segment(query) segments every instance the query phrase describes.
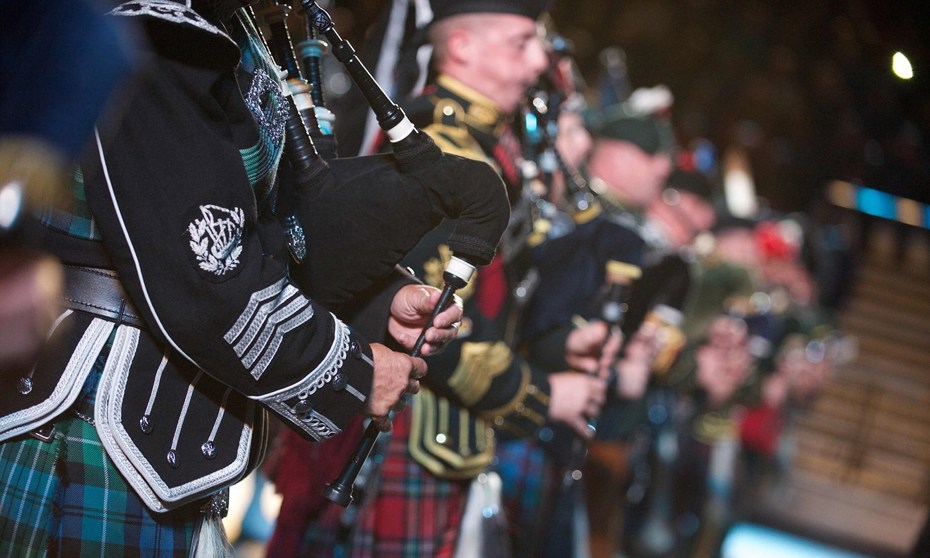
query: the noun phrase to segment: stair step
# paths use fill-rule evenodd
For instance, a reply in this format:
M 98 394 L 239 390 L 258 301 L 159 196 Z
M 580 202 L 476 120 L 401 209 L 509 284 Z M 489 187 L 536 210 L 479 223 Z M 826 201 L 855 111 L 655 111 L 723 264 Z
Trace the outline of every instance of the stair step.
M 918 313 L 910 313 L 874 299 L 864 300 L 860 299 L 851 302 L 845 310 L 839 324 L 845 332 L 860 335 L 867 335 L 873 332 L 883 335 L 893 335 L 898 336 L 901 343 L 907 344 L 924 345 L 930 337 L 930 324 L 925 315 Z
M 856 272 L 855 279 L 856 283 L 854 293 L 859 293 L 858 289 L 863 289 L 863 292 L 893 299 L 910 300 L 924 304 L 930 304 L 930 285 L 925 274 L 914 273 L 905 268 L 893 265 L 870 265 L 860 266 Z
M 927 477 L 924 464 L 899 458 L 869 454 L 861 457 L 862 461 L 851 466 L 848 459 L 840 459 L 806 450 L 806 446 L 799 444 L 797 453 L 792 460 L 792 471 L 804 471 L 813 476 L 865 490 L 869 490 L 918 503 L 923 503 L 927 495 L 922 487 L 926 485 Z
M 930 499 L 930 264 L 930 242 L 925 235 L 909 248 L 904 263 L 893 258 L 894 238 L 879 226 L 867 252 L 860 259 L 849 300 L 837 317 L 837 327 L 857 340 L 857 354 L 853 360 L 837 367 L 818 398 L 791 413 L 783 441 L 789 459 L 788 470 L 767 499 L 767 511 L 780 520 L 796 525 L 797 529 L 834 533 L 838 540 L 860 541 L 893 551 L 880 556 L 906 556 L 927 516 Z
M 899 375 L 919 382 L 923 377 L 930 384 L 930 360 L 928 360 L 928 349 L 924 346 L 919 346 L 903 344 L 892 338 L 886 338 L 862 332 L 855 332 L 849 331 L 856 336 L 859 349 L 859 356 L 857 360 L 868 358 L 874 363 L 882 376 L 890 376 Z M 899 373 L 895 369 L 899 363 L 905 365 Z
M 853 384 L 863 389 L 872 389 L 879 384 L 888 392 L 904 396 L 910 400 L 921 404 L 930 406 L 930 370 L 923 366 L 894 361 L 894 373 L 888 372 L 889 360 L 885 357 L 877 355 L 860 353 L 855 362 L 843 367 L 835 373 L 833 380 L 827 384 L 829 390 L 834 384 Z
M 825 479 L 821 475 L 797 469 L 775 486 L 766 502 L 764 511 L 777 515 L 783 521 L 802 531 L 815 531 L 834 536 L 837 540 L 860 541 L 865 545 L 888 550 L 869 555 L 881 556 L 906 555 L 924 522 L 928 507 L 911 500 L 860 487 L 834 479 Z

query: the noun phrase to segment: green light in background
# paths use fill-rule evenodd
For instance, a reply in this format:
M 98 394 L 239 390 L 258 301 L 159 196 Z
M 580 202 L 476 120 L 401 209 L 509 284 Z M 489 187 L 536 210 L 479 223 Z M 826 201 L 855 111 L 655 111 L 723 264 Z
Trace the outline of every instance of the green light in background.
M 910 62 L 906 56 L 901 52 L 896 52 L 892 58 L 892 70 L 896 76 L 902 79 L 911 79 L 913 76 L 913 70 Z

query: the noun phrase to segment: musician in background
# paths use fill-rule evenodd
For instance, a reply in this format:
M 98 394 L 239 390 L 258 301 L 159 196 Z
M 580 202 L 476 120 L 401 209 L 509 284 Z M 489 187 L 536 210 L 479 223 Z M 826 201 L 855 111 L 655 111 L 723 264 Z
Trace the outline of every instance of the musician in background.
M 346 520 L 342 552 L 353 557 L 409 557 L 494 556 L 507 550 L 508 542 L 500 514 L 481 519 L 482 509 L 500 510 L 499 481 L 487 470 L 494 456 L 495 429 L 510 429 L 522 436 L 534 436 L 547 419 L 561 421 L 585 433 L 586 415 L 596 411 L 603 397 L 604 381 L 570 372 L 547 377 L 516 354 L 507 340 L 514 285 L 521 271 L 516 267 L 531 223 L 513 218 L 494 262 L 480 270 L 472 284 L 458 291 L 465 301 L 465 314 L 458 338 L 439 355 L 429 358 L 430 376 L 408 410 L 397 415 L 381 461 L 364 486 L 365 492 L 351 525 Z M 503 0 L 495 2 L 437 0 L 432 3 L 434 18 L 428 29 L 438 78 L 404 108 L 416 126 L 430 135 L 445 152 L 493 163 L 504 179 L 513 206 L 521 199 L 523 187 L 519 164 L 522 150 L 512 128 L 515 113 L 547 63 L 535 21 L 547 4 L 540 0 Z M 448 251 L 444 244 L 448 234 L 448 222 L 426 237 L 405 261 L 427 284 L 438 284 Z M 568 339 L 563 352 L 585 369 L 594 367 L 607 329 L 594 324 Z M 320 523 L 308 535 L 303 555 L 332 556 L 338 523 L 327 532 Z M 462 531 L 466 515 L 477 523 Z
M 594 114 L 589 123 L 594 137 L 594 145 L 586 166 L 590 184 L 610 219 L 627 227 L 643 238 L 644 211 L 658 197 L 672 169 L 671 152 L 674 146 L 674 134 L 669 117 L 671 94 L 663 87 L 654 88 L 642 89 L 623 103 L 605 108 Z M 640 332 L 640 322 L 624 319 L 625 348 L 617 366 L 616 381 L 598 421 L 598 436 L 589 444 L 589 455 L 584 474 L 590 533 L 590 551 L 593 558 L 610 557 L 616 554 L 620 544 L 624 487 L 628 481 L 627 458 L 630 432 L 642 415 L 640 407 L 656 352 L 655 338 L 649 325 Z
M 42 216 L 46 233 L 42 247 L 61 258 L 65 266 L 67 310 L 58 317 L 48 345 L 34 364 L 17 368 L 14 386 L 0 400 L 0 472 L 8 480 L 0 506 L 1 548 L 15 556 L 123 554 L 222 556 L 228 554 L 219 518 L 225 513 L 225 487 L 247 474 L 262 459 L 268 411 L 309 440 L 331 438 L 358 413 L 369 415 L 388 427 L 387 412 L 405 392 L 415 391 L 427 368 L 423 360 L 367 340 L 392 337 L 407 351 L 438 300 L 439 291 L 401 278 L 366 301 L 382 326 L 363 334 L 313 301 L 289 280 L 289 254 L 274 206 L 287 103 L 276 70 L 240 2 L 195 2 L 125 2 L 109 13 L 114 23 L 136 23 L 145 34 L 144 64 L 133 77 L 133 88 L 118 100 L 126 109 L 119 119 L 98 121 L 92 151 L 80 160 L 69 209 Z M 454 305 L 439 315 L 427 335 L 426 355 L 453 337 L 461 308 Z
M 579 439 L 576 431 L 549 423 L 536 437 L 524 438 L 502 434 L 497 445 L 495 469 L 503 480 L 503 501 L 511 535 L 513 558 L 532 556 L 571 556 L 579 541 L 576 532 L 576 507 L 574 487 L 566 487 L 563 482 L 565 463 L 571 460 L 573 444 Z M 567 309 L 566 300 L 574 286 L 562 284 L 559 278 L 544 272 L 521 317 L 520 349 L 532 365 L 552 374 L 570 367 L 559 348 L 565 339 L 583 320 L 573 320 L 566 314 L 557 318 L 546 311 L 547 305 L 559 299 L 558 309 Z M 550 101 L 563 95 L 566 100 L 548 107 L 548 117 L 557 116 L 555 151 L 569 169 L 576 171 L 583 165 L 593 144 L 593 138 L 585 126 L 583 114 L 588 107 L 580 92 L 568 93 L 569 86 L 550 93 Z M 586 253 L 591 247 L 575 238 L 576 227 L 560 238 L 551 233 L 534 254 L 534 271 L 540 272 L 539 266 L 572 271 L 577 262 L 565 258 L 562 249 L 550 250 L 553 241 L 578 253 Z M 548 181 L 547 199 L 571 220 L 584 221 L 598 209 L 581 212 L 573 204 L 566 171 L 553 172 Z M 619 336 L 611 334 L 601 359 L 610 359 L 620 345 Z M 589 370 L 577 369 L 579 373 L 608 374 L 605 366 Z M 556 55 L 552 64 L 557 72 L 566 60 Z M 548 444 L 556 437 L 569 438 L 556 446 Z M 587 317 L 595 322 L 602 318 L 596 313 Z M 603 271 L 604 261 L 593 265 Z M 548 328 L 550 320 L 558 323 Z
M 682 355 L 668 375 L 674 380 L 676 401 L 677 453 L 671 468 L 675 471 L 670 493 L 665 499 L 662 517 L 666 528 L 664 538 L 656 537 L 657 529 L 644 526 L 638 534 L 639 550 L 662 549 L 673 545 L 675 551 L 684 555 L 706 555 L 715 553 L 719 538 L 731 519 L 739 443 L 739 425 L 735 413 L 746 404 L 754 404 L 756 387 L 762 385 L 769 356 L 772 352 L 778 325 L 772 313 L 760 302 L 766 299 L 760 273 L 761 258 L 754 235 L 755 221 L 721 212 L 712 229 L 712 242 L 705 246 L 698 259 L 695 292 L 685 310 L 683 328 L 687 342 Z M 773 382 L 762 394 L 778 398 L 779 386 Z
M 793 434 L 795 417 L 805 412 L 821 393 L 836 367 L 844 364 L 854 357 L 854 347 L 849 339 L 836 330 L 830 311 L 819 302 L 818 291 L 824 286 L 804 263 L 803 252 L 812 249 L 814 238 L 802 225 L 803 221 L 796 215 L 762 221 L 754 227 L 754 240 L 758 247 L 765 290 L 771 296 L 773 316 L 777 323 L 777 335 L 773 341 L 772 358 L 766 362 L 752 398 L 746 402 L 746 410 L 740 418 L 741 460 L 740 476 L 734 501 L 737 515 L 768 498 L 780 475 L 794 457 Z
M 676 538 L 668 509 L 673 499 L 673 478 L 679 423 L 676 384 L 682 380 L 670 373 L 687 341 L 683 328 L 688 308 L 695 298 L 700 276 L 695 241 L 711 227 L 716 217 L 714 206 L 717 190 L 712 177 L 695 168 L 689 152 L 683 149 L 676 156 L 677 166 L 667 180 L 660 195 L 646 207 L 644 230 L 647 247 L 643 276 L 633 287 L 627 316 L 632 324 L 642 322 L 655 340 L 651 374 L 643 399 L 647 413 L 638 418 L 633 435 L 636 442 L 630 459 L 634 474 L 624 514 L 624 551 L 643 556 L 661 555 L 675 544 Z

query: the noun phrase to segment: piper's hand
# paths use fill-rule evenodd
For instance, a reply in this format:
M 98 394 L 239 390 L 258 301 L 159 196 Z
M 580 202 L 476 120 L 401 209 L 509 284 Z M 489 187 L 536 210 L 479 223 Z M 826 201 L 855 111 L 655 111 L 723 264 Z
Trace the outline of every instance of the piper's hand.
M 367 413 L 383 432 L 391 430 L 390 410 L 398 404 L 406 393 L 414 394 L 419 391 L 419 380 L 425 376 L 427 369 L 425 360 L 391 350 L 380 344 L 371 344 L 374 363 L 373 385 L 366 409 Z
M 591 419 L 599 414 L 605 399 L 606 387 L 606 380 L 596 376 L 577 372 L 570 371 L 551 374 L 549 378 L 551 391 L 548 415 L 551 420 L 559 421 L 571 426 L 581 437 L 588 438 L 593 436 L 594 432 L 588 425 Z
M 607 366 L 612 362 L 620 346 L 622 335 L 619 330 L 611 334 L 608 330 L 608 325 L 602 320 L 588 323 L 573 330 L 569 335 L 566 341 L 566 361 L 572 369 L 585 372 L 597 370 L 599 375 L 606 377 Z
M 632 400 L 638 399 L 644 395 L 659 348 L 656 325 L 645 321 L 640 328 L 633 335 L 628 344 L 624 357 L 617 363 L 617 375 L 616 390 L 619 397 Z
M 392 301 L 390 316 L 388 324 L 388 331 L 393 338 L 404 347 L 411 350 L 439 300 L 441 293 L 439 289 L 424 285 L 406 285 L 399 290 Z M 425 342 L 421 349 L 421 354 L 425 356 L 438 352 L 450 341 L 456 337 L 463 314 L 462 300 L 457 296 L 453 297 L 454 302 L 436 316 L 431 326 L 426 333 Z

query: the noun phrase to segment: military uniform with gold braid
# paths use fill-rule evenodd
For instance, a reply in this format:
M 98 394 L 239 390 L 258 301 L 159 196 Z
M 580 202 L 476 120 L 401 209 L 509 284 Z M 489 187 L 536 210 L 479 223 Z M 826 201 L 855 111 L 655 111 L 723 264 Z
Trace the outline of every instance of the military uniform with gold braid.
M 412 456 L 435 475 L 450 478 L 472 478 L 490 464 L 494 449 L 490 426 L 509 430 L 519 436 L 533 435 L 546 421 L 549 387 L 543 372 L 534 369 L 512 350 L 505 341 L 513 301 L 512 288 L 520 274 L 515 265 L 517 244 L 504 242 L 496 260 L 480 271 L 476 279 L 460 292 L 465 304 L 465 316 L 459 338 L 441 354 L 429 359 L 430 373 L 413 406 L 410 446 Z M 487 160 L 499 168 L 513 199 L 519 196 L 521 185 L 514 158 L 509 159 L 508 142 L 516 142 L 505 118 L 488 99 L 448 76 L 440 76 L 436 84 L 407 108 L 408 114 L 417 126 L 429 133 L 444 151 L 468 157 Z M 426 237 L 405 260 L 429 284 L 441 282 L 441 271 L 449 250 L 440 242 L 449 236 L 443 225 Z M 513 219 L 507 233 L 512 237 L 531 229 L 532 224 Z

